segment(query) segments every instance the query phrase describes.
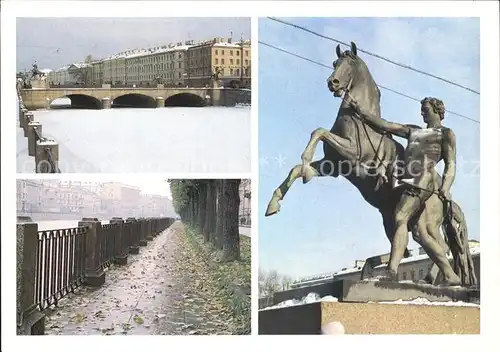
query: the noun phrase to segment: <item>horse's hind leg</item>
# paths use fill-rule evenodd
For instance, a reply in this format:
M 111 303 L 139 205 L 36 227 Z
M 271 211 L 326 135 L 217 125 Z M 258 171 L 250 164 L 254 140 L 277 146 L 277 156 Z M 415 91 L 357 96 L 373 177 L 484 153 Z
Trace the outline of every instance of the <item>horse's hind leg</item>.
M 302 164 L 298 164 L 291 169 L 287 177 L 278 188 L 274 191 L 273 196 L 269 203 L 266 211 L 265 216 L 270 216 L 275 214 L 280 211 L 280 206 L 279 201 L 283 199 L 285 195 L 291 187 L 296 179 L 302 176 Z M 331 175 L 333 171 L 333 163 L 323 159 L 321 160 L 315 161 L 310 164 L 312 175 L 311 177 L 320 176 Z

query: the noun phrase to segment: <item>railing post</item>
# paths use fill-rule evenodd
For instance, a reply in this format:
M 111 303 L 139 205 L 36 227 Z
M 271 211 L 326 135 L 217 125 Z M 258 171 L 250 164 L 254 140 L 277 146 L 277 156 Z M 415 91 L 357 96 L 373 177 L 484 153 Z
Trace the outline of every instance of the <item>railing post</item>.
M 98 287 L 103 285 L 105 281 L 105 274 L 101 264 L 101 243 L 100 239 L 102 235 L 102 231 L 101 222 L 96 218 L 84 218 L 78 223 L 78 226 L 87 226 L 88 230 L 86 236 L 86 247 L 85 270 L 85 284 L 89 286 Z
M 116 264 L 121 265 L 126 265 L 129 251 L 128 247 L 124 246 L 126 242 L 126 237 L 125 239 L 126 234 L 124 230 L 124 222 L 122 218 L 114 217 L 110 220 L 110 224 L 118 224 L 119 226 L 118 232 L 115 238 L 115 260 Z
M 58 143 L 53 140 L 40 140 L 36 142 L 35 157 L 36 173 L 58 173 L 59 155 Z M 51 153 L 55 168 L 55 171 L 49 161 L 49 151 Z
M 34 121 L 34 117 L 33 113 L 28 111 L 24 116 L 25 117 L 24 124 L 24 137 L 28 137 L 28 129 L 29 123 L 33 122 Z
M 45 331 L 45 315 L 38 310 L 35 304 L 35 290 L 36 270 L 38 239 L 38 224 L 33 222 L 31 218 L 26 216 L 17 216 L 17 229 L 16 233 L 17 241 L 16 257 L 17 276 L 16 280 L 17 302 L 17 335 L 44 335 Z
M 38 141 L 37 134 L 41 136 L 42 134 L 42 127 L 41 123 L 37 122 L 32 122 L 28 124 L 28 152 L 29 156 L 35 156 L 36 154 L 36 142 Z
M 24 129 L 24 123 L 26 118 L 25 116 L 28 112 L 29 111 L 25 108 L 21 108 L 21 112 L 19 116 L 19 126 Z
M 139 224 L 135 218 L 130 218 L 130 217 L 126 219 L 126 223 L 131 223 L 131 229 L 129 235 L 129 253 L 132 254 L 139 254 L 139 235 L 140 229 L 138 226 Z
M 153 218 L 147 218 L 146 220 L 145 218 L 146 226 L 146 239 L 147 241 L 151 241 L 153 240 L 152 223 Z
M 139 229 L 140 227 L 139 236 L 139 246 L 147 246 L 146 233 L 146 220 L 143 218 L 139 218 Z
M 153 227 L 153 236 L 155 237 L 159 235 L 159 220 L 158 218 L 154 218 Z

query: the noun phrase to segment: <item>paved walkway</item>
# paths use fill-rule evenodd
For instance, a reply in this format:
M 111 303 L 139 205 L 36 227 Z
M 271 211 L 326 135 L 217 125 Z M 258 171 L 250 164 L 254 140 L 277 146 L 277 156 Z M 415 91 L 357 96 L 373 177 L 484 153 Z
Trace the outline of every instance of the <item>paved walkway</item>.
M 46 333 L 52 335 L 77 335 L 103 334 L 107 335 L 126 334 L 197 334 L 224 333 L 223 323 L 207 314 L 206 303 L 202 296 L 185 288 L 192 286 L 187 282 L 191 275 L 181 265 L 187 260 L 192 259 L 193 253 L 187 249 L 182 222 L 175 222 L 171 227 L 158 236 L 145 247 L 140 247 L 140 254 L 128 256 L 128 265 L 123 267 L 113 266 L 106 271 L 106 282 L 103 287 L 96 289 L 81 287 L 76 294 L 70 295 L 59 303 L 58 307 L 47 312 Z

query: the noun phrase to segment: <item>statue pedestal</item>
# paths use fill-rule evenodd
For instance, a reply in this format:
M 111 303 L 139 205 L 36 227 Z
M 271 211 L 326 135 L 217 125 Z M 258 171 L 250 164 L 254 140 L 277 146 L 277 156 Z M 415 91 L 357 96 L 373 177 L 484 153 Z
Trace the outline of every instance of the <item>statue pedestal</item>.
M 30 82 L 32 89 L 48 89 L 49 87 L 48 81 L 46 80 L 31 80 Z
M 264 309 L 259 312 L 259 334 L 320 334 L 322 326 L 331 322 L 341 322 L 347 334 L 478 334 L 480 328 L 479 289 L 460 287 L 443 287 L 405 282 L 361 281 L 340 280 L 323 284 L 275 293 L 273 300 L 275 304 L 292 299 L 302 299 L 310 293 L 317 293 L 320 297 L 331 296 L 338 298 L 338 302 L 318 302 L 279 308 Z M 434 304 L 425 304 L 427 300 Z M 458 300 L 469 304 L 458 303 Z M 410 302 L 396 302 L 401 300 Z
M 395 282 L 373 281 L 345 281 L 344 284 L 342 297 L 338 298 L 344 302 L 378 302 L 403 300 L 404 301 L 410 301 L 418 298 L 425 299 L 431 302 L 439 302 L 460 301 L 470 303 L 478 303 L 479 299 L 479 289 L 463 287 L 443 287 L 426 284 L 419 284 L 411 282 Z
M 480 311 L 478 307 L 397 304 L 361 303 L 329 302 L 316 302 L 309 304 L 259 311 L 259 334 L 311 334 L 321 334 L 322 327 L 331 322 L 338 322 L 342 324 L 346 334 L 480 334 Z

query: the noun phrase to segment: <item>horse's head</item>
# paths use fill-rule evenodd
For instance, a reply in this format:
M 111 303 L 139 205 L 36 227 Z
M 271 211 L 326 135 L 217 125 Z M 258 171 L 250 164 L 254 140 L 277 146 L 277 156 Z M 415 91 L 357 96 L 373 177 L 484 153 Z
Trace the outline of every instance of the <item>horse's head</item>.
M 359 59 L 357 55 L 357 49 L 355 43 L 351 41 L 351 50 L 342 52 L 338 44 L 336 48 L 337 59 L 333 63 L 334 70 L 327 80 L 328 89 L 333 93 L 335 97 L 341 97 L 345 90 L 349 89 L 355 74 L 357 63 Z

